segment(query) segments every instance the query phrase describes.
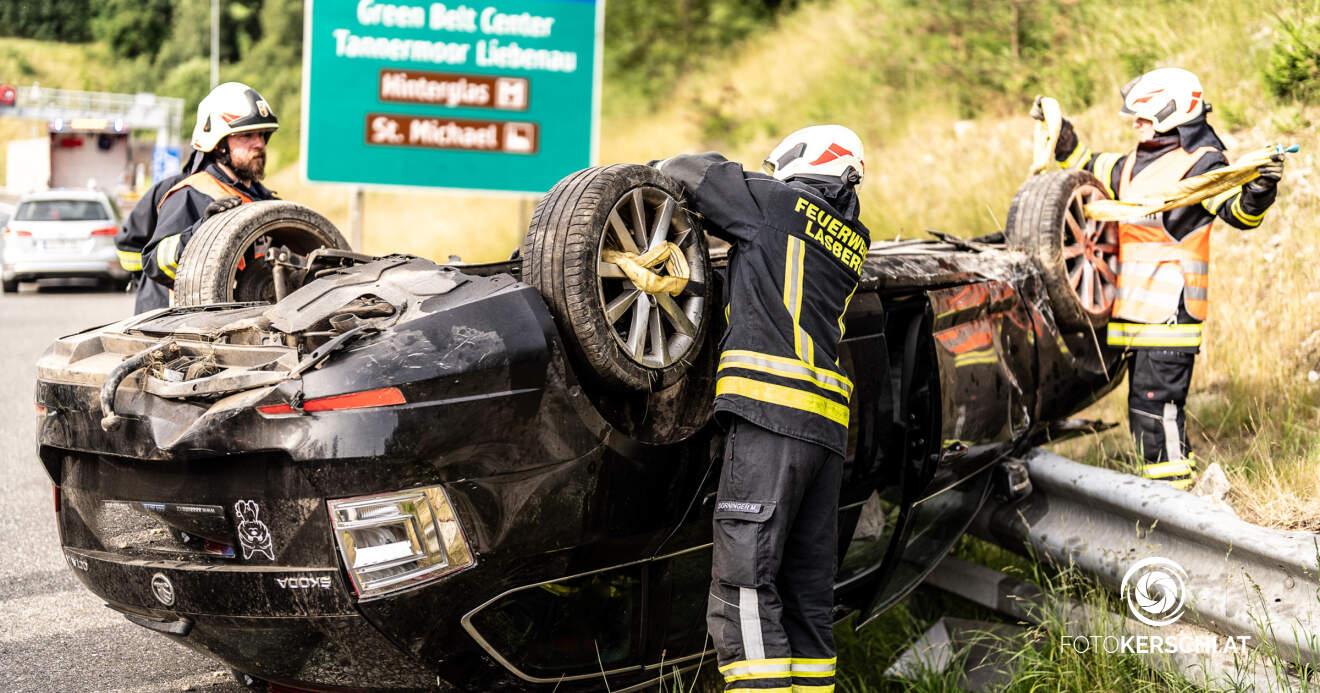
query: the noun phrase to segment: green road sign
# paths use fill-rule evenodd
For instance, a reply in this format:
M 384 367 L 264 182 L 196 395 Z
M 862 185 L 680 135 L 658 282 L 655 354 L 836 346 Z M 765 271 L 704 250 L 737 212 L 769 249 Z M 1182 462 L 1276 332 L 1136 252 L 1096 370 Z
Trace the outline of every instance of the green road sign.
M 302 156 L 305 179 L 317 182 L 542 194 L 565 175 L 595 163 L 598 136 L 603 0 L 482 0 L 388 4 L 374 0 L 306 0 L 304 39 Z

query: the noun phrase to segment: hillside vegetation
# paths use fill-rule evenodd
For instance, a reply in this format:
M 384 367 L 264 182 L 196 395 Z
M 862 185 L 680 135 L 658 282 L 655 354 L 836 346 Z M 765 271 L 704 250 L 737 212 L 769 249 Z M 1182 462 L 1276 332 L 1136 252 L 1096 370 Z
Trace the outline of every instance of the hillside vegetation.
M 1236 486 L 1233 502 L 1248 519 L 1277 526 L 1320 527 L 1320 369 L 1319 269 L 1309 260 L 1320 252 L 1316 119 L 1320 121 L 1320 1 L 1170 0 L 1159 2 L 984 0 L 836 0 L 792 2 L 745 0 L 610 0 L 607 15 L 606 87 L 601 138 L 602 163 L 647 160 L 680 152 L 717 149 L 753 168 L 783 134 L 809 123 L 842 122 L 857 130 L 868 145 L 862 216 L 877 238 L 914 237 L 931 228 L 971 236 L 999 229 L 1028 165 L 1032 122 L 1024 115 L 1035 93 L 1057 96 L 1085 141 L 1096 149 L 1124 150 L 1132 144 L 1127 122 L 1117 116 L 1117 88 L 1142 70 L 1175 64 L 1200 74 L 1214 108 L 1211 119 L 1235 155 L 1274 142 L 1301 144 L 1301 154 L 1290 158 L 1278 201 L 1260 230 L 1243 234 L 1221 226 L 1216 235 L 1211 317 L 1189 408 L 1196 448 L 1204 459 L 1222 461 Z M 0 38 L 0 77 L 58 87 L 132 91 L 150 88 L 196 102 L 206 91 L 204 0 L 169 3 L 99 0 L 104 13 L 87 29 L 98 41 L 73 45 Z M 246 0 L 230 5 L 221 79 L 246 79 L 269 96 L 282 120 L 271 164 L 285 166 L 268 182 L 286 198 L 308 203 L 342 225 L 348 217 L 343 188 L 304 185 L 296 171 L 301 3 L 296 0 Z M 524 233 L 531 200 L 372 191 L 367 195 L 365 249 L 482 261 L 506 258 Z M 1131 458 L 1131 447 L 1121 429 L 1066 446 L 1065 452 L 1109 465 Z M 1113 421 L 1126 419 L 1121 391 L 1086 415 Z M 133 19 L 156 33 L 156 43 L 136 41 L 114 17 Z M 0 121 L 0 138 L 23 135 L 23 126 Z M 171 8 L 168 21 L 150 20 L 163 5 Z

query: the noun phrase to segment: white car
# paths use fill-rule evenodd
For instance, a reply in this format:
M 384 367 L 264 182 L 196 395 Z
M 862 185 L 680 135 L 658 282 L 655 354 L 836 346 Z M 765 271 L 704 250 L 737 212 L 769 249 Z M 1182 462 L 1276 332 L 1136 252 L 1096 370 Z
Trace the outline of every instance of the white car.
M 119 264 L 114 241 L 120 224 L 118 211 L 109 197 L 100 191 L 52 190 L 26 195 L 20 199 L 14 212 L 3 229 L 3 252 L 0 269 L 4 292 L 17 292 L 20 281 L 34 281 L 45 278 L 94 278 L 123 288 L 131 277 Z

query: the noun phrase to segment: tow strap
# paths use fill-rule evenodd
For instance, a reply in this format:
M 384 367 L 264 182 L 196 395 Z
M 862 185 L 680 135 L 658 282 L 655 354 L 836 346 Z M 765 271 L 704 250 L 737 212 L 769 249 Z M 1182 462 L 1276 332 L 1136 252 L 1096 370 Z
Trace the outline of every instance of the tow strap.
M 690 277 L 690 270 L 683 251 L 674 243 L 666 241 L 642 254 L 612 250 L 603 250 L 601 261 L 617 265 L 637 288 L 650 295 L 665 293 L 676 297 L 684 291 Z M 652 270 L 663 265 L 670 275 L 664 277 Z
M 1236 163 L 1180 181 L 1146 199 L 1121 201 L 1117 200 L 1096 200 L 1085 205 L 1084 211 L 1087 218 L 1103 221 L 1117 221 L 1142 217 L 1198 203 L 1249 182 L 1260 176 L 1256 168 L 1270 161 L 1272 157 L 1300 151 L 1298 146 L 1273 145 L 1247 154 Z M 1054 98 L 1045 97 L 1040 100 L 1041 119 L 1036 123 L 1033 141 L 1033 160 L 1029 175 L 1035 175 L 1050 169 L 1062 121 L 1060 107 Z
M 1298 146 L 1275 145 L 1262 148 L 1245 155 L 1236 163 L 1196 176 L 1181 180 L 1147 199 L 1123 201 L 1115 200 L 1096 200 L 1085 205 L 1085 217 L 1101 221 L 1116 221 L 1141 217 L 1196 204 L 1251 181 L 1259 177 L 1257 168 L 1271 161 L 1272 157 L 1298 151 Z

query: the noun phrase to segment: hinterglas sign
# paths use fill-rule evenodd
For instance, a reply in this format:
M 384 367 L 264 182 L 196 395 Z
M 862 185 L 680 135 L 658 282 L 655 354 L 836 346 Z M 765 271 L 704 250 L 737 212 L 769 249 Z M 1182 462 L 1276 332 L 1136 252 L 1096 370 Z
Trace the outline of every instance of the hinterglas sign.
M 373 0 L 307 0 L 305 14 L 302 152 L 305 177 L 313 182 L 430 187 L 541 194 L 566 174 L 593 164 L 596 158 L 603 0 L 494 0 L 472 3 L 384 3 Z

